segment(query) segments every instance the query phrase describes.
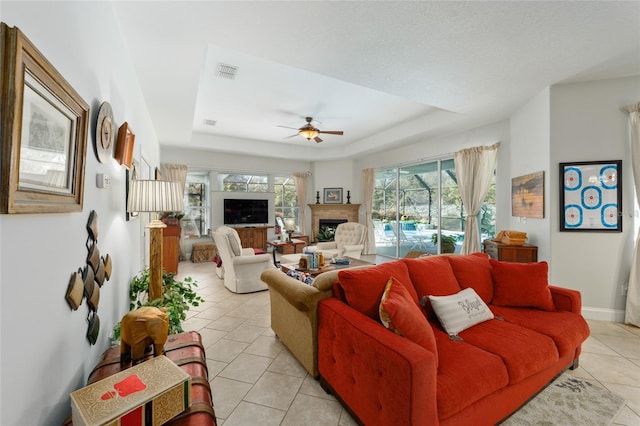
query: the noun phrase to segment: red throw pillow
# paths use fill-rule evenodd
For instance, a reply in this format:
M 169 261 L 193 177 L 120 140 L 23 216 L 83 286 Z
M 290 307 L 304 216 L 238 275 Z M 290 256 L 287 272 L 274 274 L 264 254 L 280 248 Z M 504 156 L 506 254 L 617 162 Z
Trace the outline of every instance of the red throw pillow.
M 490 259 L 495 286 L 492 304 L 496 306 L 525 307 L 529 307 L 549 311 L 554 311 L 555 309 L 551 293 L 548 287 L 548 266 L 547 262 L 543 261 L 535 263 L 519 263 L 499 261 Z
M 378 314 L 379 304 L 387 282 L 390 277 L 394 277 L 398 282 L 405 286 L 416 304 L 418 300 L 418 297 L 412 285 L 410 276 L 406 266 L 403 262 L 397 261 L 391 261 L 369 268 L 357 270 L 350 269 L 342 270 L 338 273 L 338 279 L 348 305 L 375 320 L 378 320 Z
M 488 304 L 492 301 L 494 294 L 494 287 L 491 264 L 489 262 L 489 256 L 485 253 L 477 252 L 466 255 L 458 256 L 447 256 L 452 268 L 458 283 L 462 289 L 469 288 L 473 288 L 483 301 Z
M 446 256 L 431 256 L 427 257 L 414 259 L 401 259 L 407 266 L 411 280 L 414 286 L 421 304 L 428 319 L 435 319 L 436 317 L 432 309 L 428 296 L 432 295 L 439 296 L 443 296 L 458 293 L 461 289 L 457 281 L 452 268 Z
M 397 334 L 405 337 L 428 350 L 434 354 L 437 367 L 438 363 L 437 347 L 433 330 L 420 309 L 409 293 L 405 286 L 399 283 L 393 277 L 388 280 L 385 288 L 379 308 L 380 321 L 388 328 Z

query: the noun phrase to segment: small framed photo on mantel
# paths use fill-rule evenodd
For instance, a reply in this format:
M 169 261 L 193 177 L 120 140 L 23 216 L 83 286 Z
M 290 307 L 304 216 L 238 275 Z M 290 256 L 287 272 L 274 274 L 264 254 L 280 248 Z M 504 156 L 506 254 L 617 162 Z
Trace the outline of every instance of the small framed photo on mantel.
M 323 199 L 325 204 L 343 204 L 343 188 L 324 188 L 324 197 Z

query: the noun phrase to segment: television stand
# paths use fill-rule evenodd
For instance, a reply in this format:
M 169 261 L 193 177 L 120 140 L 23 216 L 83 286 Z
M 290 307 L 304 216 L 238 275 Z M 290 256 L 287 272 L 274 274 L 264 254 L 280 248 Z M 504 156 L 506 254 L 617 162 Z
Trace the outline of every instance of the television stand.
M 241 241 L 242 248 L 251 248 L 264 250 L 266 249 L 267 235 L 267 231 L 269 228 L 273 228 L 273 226 L 235 226 L 234 228 L 237 232 Z

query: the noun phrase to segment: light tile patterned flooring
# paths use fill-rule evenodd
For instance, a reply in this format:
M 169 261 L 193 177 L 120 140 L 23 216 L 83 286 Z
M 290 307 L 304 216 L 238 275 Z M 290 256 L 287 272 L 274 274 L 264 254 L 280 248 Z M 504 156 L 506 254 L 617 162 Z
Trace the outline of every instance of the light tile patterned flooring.
M 198 283 L 197 291 L 207 302 L 189 311 L 187 320 L 183 324 L 184 329 L 200 331 L 205 348 L 218 426 L 271 425 L 356 425 L 355 421 L 334 397 L 325 393 L 317 383 L 278 340 L 270 328 L 269 296 L 267 291 L 240 295 L 229 292 L 215 274 L 213 263 L 192 263 L 180 262 L 178 278 L 191 275 Z M 584 345 L 579 368 L 570 373 L 596 382 L 626 399 L 628 403 L 615 421 L 615 425 L 640 426 L 640 328 L 612 322 L 589 321 L 591 336 Z M 380 264 L 381 259 L 366 259 Z

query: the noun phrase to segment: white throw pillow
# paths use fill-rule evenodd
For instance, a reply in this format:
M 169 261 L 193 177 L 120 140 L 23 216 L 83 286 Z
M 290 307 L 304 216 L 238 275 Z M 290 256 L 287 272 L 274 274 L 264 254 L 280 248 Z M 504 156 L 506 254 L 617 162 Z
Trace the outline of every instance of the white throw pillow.
M 429 296 L 432 307 L 441 324 L 449 335 L 456 335 L 460 332 L 472 326 L 484 321 L 495 318 L 493 314 L 484 302 L 472 288 L 467 288 L 457 293 L 447 296 Z

